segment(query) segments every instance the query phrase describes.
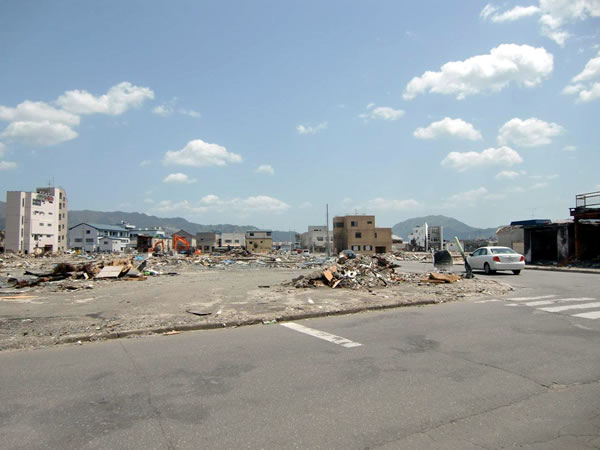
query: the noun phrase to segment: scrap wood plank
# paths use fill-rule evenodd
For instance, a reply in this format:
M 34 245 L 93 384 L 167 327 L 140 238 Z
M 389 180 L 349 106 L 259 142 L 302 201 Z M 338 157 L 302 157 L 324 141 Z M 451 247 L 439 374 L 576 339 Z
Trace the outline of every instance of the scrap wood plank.
M 118 278 L 125 266 L 120 265 L 118 266 L 105 266 L 96 276 L 96 278 Z
M 437 283 L 453 283 L 461 279 L 461 275 L 451 274 L 435 273 L 431 273 L 428 279 L 421 280 L 424 282 Z
M 37 298 L 37 296 L 27 295 L 14 295 L 10 296 L 0 296 L 0 299 L 8 299 L 6 300 L 15 299 L 32 299 Z

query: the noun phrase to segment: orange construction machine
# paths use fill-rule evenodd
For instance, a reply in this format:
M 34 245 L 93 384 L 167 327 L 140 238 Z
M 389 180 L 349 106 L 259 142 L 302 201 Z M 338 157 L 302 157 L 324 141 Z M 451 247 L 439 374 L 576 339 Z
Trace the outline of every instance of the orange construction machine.
M 201 251 L 197 249 L 194 249 L 191 245 L 186 239 L 174 233 L 173 238 L 173 248 L 176 253 L 183 253 L 189 255 L 196 255 L 201 254 Z

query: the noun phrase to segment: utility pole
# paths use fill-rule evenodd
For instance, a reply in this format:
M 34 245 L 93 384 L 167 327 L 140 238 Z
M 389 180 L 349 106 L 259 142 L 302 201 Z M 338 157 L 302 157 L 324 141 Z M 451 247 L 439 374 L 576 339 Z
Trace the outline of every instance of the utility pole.
M 329 228 L 328 209 L 328 204 L 326 204 L 326 232 L 327 230 L 326 239 L 327 257 L 330 257 L 330 247 Z

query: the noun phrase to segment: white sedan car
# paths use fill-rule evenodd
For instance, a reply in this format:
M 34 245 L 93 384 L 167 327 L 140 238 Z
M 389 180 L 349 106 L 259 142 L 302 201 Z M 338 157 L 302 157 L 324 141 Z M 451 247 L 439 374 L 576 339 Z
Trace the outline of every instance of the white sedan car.
M 525 265 L 525 260 L 524 256 L 507 247 L 500 247 L 490 246 L 488 247 L 482 247 L 476 250 L 467 257 L 467 261 L 473 270 L 484 270 L 486 274 L 492 274 L 499 270 L 510 270 L 517 276 Z

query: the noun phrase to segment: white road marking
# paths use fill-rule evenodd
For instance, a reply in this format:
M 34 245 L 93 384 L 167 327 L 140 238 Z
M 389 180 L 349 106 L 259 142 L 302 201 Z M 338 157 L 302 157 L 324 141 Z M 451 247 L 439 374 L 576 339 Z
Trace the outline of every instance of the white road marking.
M 590 319 L 594 320 L 600 318 L 600 311 L 593 311 L 591 312 L 582 313 L 571 315 L 574 317 L 578 317 Z
M 505 300 L 516 301 L 524 301 L 539 300 L 553 298 L 558 296 L 556 295 L 544 295 L 544 296 L 524 297 L 508 298 Z
M 524 303 L 524 305 L 529 306 L 539 306 L 546 305 L 555 304 L 555 301 L 551 300 L 544 300 L 540 301 L 537 301 Z
M 530 306 L 538 306 L 554 304 L 564 302 L 570 302 L 585 301 L 596 300 L 595 298 L 585 297 L 581 297 L 579 298 L 560 298 L 549 300 L 530 302 L 524 303 L 525 305 Z
M 281 327 L 282 326 L 311 336 L 331 342 L 342 346 L 347 348 L 351 348 L 355 347 L 362 346 L 362 344 L 349 340 L 345 338 L 321 331 L 310 328 L 292 322 L 280 323 Z
M 491 299 L 489 300 L 485 300 L 474 302 L 477 303 L 482 303 L 495 302 L 499 302 L 503 300 L 495 299 Z
M 540 310 L 547 312 L 559 312 L 568 310 L 573 309 L 588 309 L 600 307 L 600 302 L 595 302 L 593 303 L 570 305 L 553 307 L 545 308 L 537 308 Z

